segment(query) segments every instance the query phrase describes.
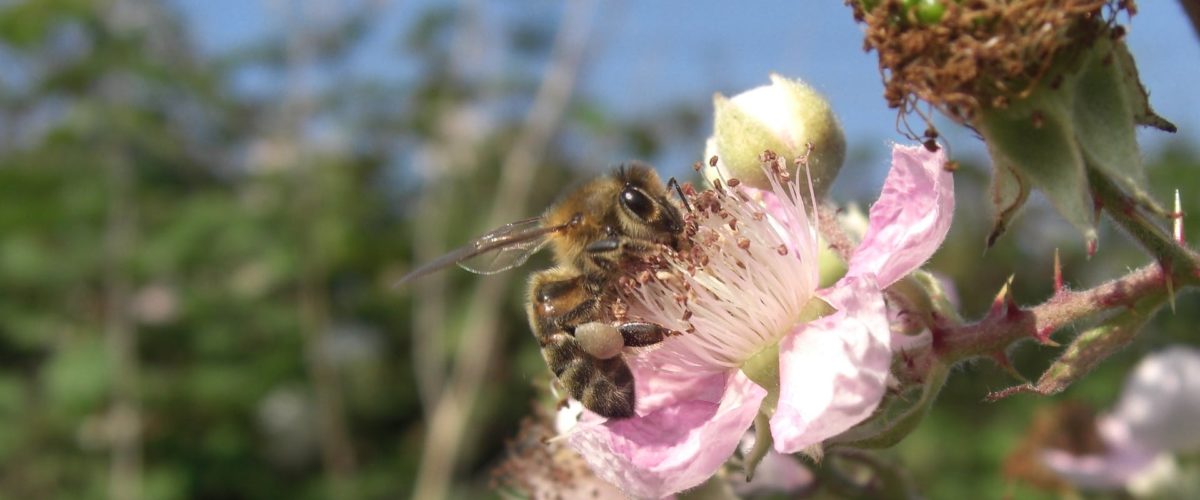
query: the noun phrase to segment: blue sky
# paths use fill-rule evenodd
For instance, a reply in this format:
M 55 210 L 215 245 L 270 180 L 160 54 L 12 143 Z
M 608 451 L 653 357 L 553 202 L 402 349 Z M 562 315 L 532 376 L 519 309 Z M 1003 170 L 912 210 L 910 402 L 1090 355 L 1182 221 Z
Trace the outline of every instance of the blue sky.
M 904 140 L 895 130 L 895 113 L 884 104 L 874 53 L 863 53 L 860 29 L 841 0 L 733 2 L 712 0 L 684 1 L 605 1 L 598 17 L 592 63 L 581 83 L 581 92 L 605 103 L 611 112 L 632 116 L 665 103 L 688 102 L 707 110 L 713 91 L 731 94 L 766 82 L 770 71 L 803 79 L 827 95 L 841 118 L 852 148 L 864 149 L 881 159 L 890 141 Z M 1156 109 L 1179 126 L 1181 138 L 1200 145 L 1200 51 L 1200 42 L 1176 2 L 1142 2 L 1140 12 L 1132 21 L 1128 39 Z M 218 53 L 280 31 L 289 1 L 173 0 L 189 19 L 192 32 L 204 51 Z M 345 67 L 359 74 L 398 75 L 407 69 L 395 50 L 396 40 L 424 7 L 444 3 L 430 0 L 382 1 L 375 30 L 365 46 Z M 557 17 L 560 6 L 548 1 L 474 2 L 486 17 L 512 15 Z M 959 156 L 981 155 L 982 145 L 965 133 L 947 134 Z M 1171 136 L 1148 130 L 1142 133 L 1144 151 L 1152 154 Z M 309 8 L 324 9 L 335 15 L 346 2 L 308 0 Z M 682 158 L 683 166 L 693 159 Z M 942 127 L 944 134 L 954 127 Z

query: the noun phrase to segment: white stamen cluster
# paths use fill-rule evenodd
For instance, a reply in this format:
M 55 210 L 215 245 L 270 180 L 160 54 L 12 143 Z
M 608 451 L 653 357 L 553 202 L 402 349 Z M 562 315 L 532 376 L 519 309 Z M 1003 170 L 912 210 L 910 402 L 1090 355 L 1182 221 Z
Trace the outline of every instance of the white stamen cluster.
M 745 187 L 734 178 L 698 193 L 688 187 L 687 196 L 692 210 L 685 215 L 686 233 L 691 248 L 662 257 L 656 279 L 644 280 L 630 293 L 630 314 L 684 333 L 669 339 L 659 348 L 670 359 L 668 369 L 713 371 L 738 367 L 756 353 L 773 344 L 795 326 L 805 305 L 811 300 L 818 285 L 817 232 L 800 195 L 800 183 L 794 181 L 775 156 L 764 157 L 777 206 L 766 211 L 767 200 L 756 191 Z

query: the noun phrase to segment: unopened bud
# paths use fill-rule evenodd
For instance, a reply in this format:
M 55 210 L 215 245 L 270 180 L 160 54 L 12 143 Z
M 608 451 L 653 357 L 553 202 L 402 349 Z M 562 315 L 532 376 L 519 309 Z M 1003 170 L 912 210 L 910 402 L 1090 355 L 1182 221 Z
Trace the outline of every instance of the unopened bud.
M 707 146 L 706 158 L 718 157 L 717 166 L 706 169 L 706 176 L 711 180 L 717 178 L 736 178 L 756 188 L 769 188 L 770 184 L 760 159 L 763 152 L 769 150 L 777 154 L 791 174 L 803 182 L 811 175 L 814 192 L 820 197 L 832 183 L 845 158 L 846 145 L 843 131 L 828 102 L 814 90 L 802 82 L 771 74 L 771 84 L 755 88 L 730 98 L 718 94 L 714 96 L 715 118 L 715 131 Z M 810 172 L 797 171 L 797 159 L 806 158 Z

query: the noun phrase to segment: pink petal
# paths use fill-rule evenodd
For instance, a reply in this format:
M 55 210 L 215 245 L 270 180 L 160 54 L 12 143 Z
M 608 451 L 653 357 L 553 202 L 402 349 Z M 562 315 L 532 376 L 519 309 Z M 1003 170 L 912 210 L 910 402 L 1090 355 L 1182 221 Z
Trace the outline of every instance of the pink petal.
M 1113 417 L 1128 427 L 1133 439 L 1148 448 L 1179 452 L 1200 452 L 1200 432 L 1197 423 L 1200 419 L 1200 349 L 1181 345 L 1168 348 L 1143 359 L 1127 379 L 1120 400 L 1113 412 Z
M 726 380 L 729 374 L 725 371 L 698 373 L 696 369 L 675 366 L 670 357 L 665 355 L 667 351 L 659 349 L 634 356 L 626 356 L 626 360 L 632 371 L 635 379 L 636 411 L 637 415 L 645 415 L 659 409 L 688 401 L 699 400 L 718 404 L 725 395 Z
M 780 361 L 781 387 L 779 403 L 770 423 L 776 450 L 782 453 L 794 453 L 841 433 L 870 416 L 878 405 L 884 393 L 891 360 L 891 337 L 884 300 L 871 275 L 859 278 L 846 277 L 825 294 L 827 301 L 836 308 L 837 312 L 801 326 L 784 337 L 780 345 Z
M 1108 415 L 1099 419 L 1096 423 L 1098 431 L 1108 450 L 1101 454 L 1074 455 L 1066 451 L 1057 449 L 1046 449 L 1041 452 L 1040 457 L 1045 466 L 1080 489 L 1093 490 L 1108 490 L 1126 487 L 1139 476 L 1150 471 L 1156 462 L 1166 458 L 1166 454 L 1152 450 L 1137 442 L 1126 422 Z
M 1062 450 L 1048 449 L 1041 452 L 1040 458 L 1047 467 L 1061 477 L 1079 488 L 1089 490 L 1110 490 L 1122 488 L 1139 474 L 1149 468 L 1160 457 L 1140 451 L 1129 455 L 1121 450 L 1101 455 L 1074 455 Z
M 711 385 L 715 382 L 721 396 L 716 402 L 703 399 L 677 400 L 667 397 L 652 397 L 647 399 L 665 404 L 643 414 L 644 405 L 639 402 L 639 416 L 620 420 L 610 420 L 598 425 L 578 427 L 566 437 L 572 447 L 587 461 L 597 476 L 615 485 L 631 496 L 657 498 L 700 485 L 715 473 L 733 453 L 741 438 L 756 416 L 766 391 L 737 371 L 720 374 L 721 380 L 714 380 L 715 375 L 700 377 Z M 698 387 L 690 386 L 686 391 L 696 391 Z
M 893 149 L 892 166 L 879 198 L 870 210 L 868 230 L 861 244 L 851 259 L 847 275 L 851 276 L 872 273 L 876 275 L 881 288 L 885 288 L 922 265 L 942 243 L 950 227 L 954 208 L 953 178 L 950 172 L 943 168 L 946 160 L 943 150 L 932 154 L 921 146 L 907 147 L 896 145 Z

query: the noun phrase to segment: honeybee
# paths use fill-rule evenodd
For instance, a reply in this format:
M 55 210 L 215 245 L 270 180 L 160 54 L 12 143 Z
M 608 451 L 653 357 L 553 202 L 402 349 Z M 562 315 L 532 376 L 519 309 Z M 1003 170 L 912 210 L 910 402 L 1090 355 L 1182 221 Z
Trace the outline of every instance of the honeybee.
M 414 270 L 400 280 L 401 284 L 454 263 L 474 273 L 491 274 L 514 268 L 545 247 L 550 245 L 557 266 L 532 274 L 529 285 L 527 312 L 532 331 L 540 346 L 543 359 L 568 393 L 590 410 L 608 418 L 624 418 L 634 415 L 635 393 L 632 372 L 620 355 L 622 348 L 650 346 L 661 342 L 671 331 L 657 324 L 619 319 L 612 306 L 618 299 L 618 280 L 638 264 L 666 249 L 679 252 L 686 243 L 683 213 L 669 201 L 669 185 L 673 185 L 683 200 L 683 195 L 673 178 L 666 187 L 652 168 L 634 162 L 606 176 L 595 178 L 563 196 L 540 216 L 507 224 L 444 256 Z

